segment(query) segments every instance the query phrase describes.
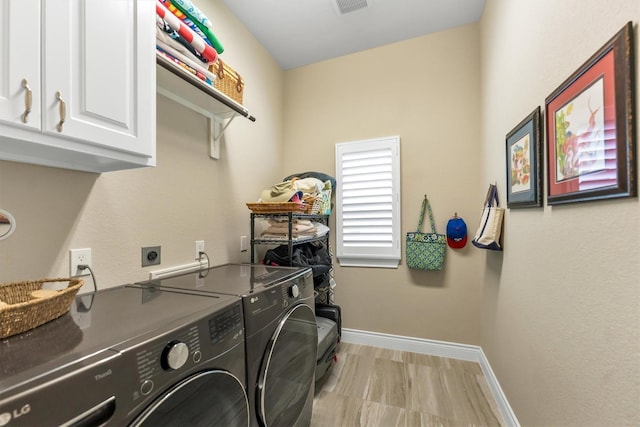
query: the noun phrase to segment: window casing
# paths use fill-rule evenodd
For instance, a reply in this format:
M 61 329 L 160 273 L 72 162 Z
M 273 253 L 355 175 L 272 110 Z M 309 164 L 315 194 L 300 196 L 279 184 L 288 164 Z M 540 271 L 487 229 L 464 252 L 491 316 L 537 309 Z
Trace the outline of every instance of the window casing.
M 397 268 L 401 258 L 400 185 L 400 159 L 399 155 L 400 137 L 390 137 L 336 144 L 336 175 L 338 183 L 336 197 L 336 241 L 337 257 L 341 266 Z

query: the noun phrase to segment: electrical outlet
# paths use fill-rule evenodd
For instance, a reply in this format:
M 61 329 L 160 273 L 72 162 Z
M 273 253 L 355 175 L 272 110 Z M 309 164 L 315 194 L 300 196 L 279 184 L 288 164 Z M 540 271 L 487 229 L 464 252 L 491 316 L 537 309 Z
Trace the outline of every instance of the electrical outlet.
M 241 236 L 240 239 L 240 251 L 242 252 L 246 252 L 248 249 L 248 241 L 247 236 Z
M 201 252 L 204 252 L 205 248 L 205 244 L 204 240 L 197 240 L 199 241 L 195 241 L 195 259 L 198 260 L 201 258 L 200 255 Z
M 153 265 L 157 265 L 161 263 L 161 246 L 154 246 L 152 247 L 142 247 L 141 266 L 144 267 Z
M 70 276 L 72 277 L 89 275 L 90 273 L 89 269 L 82 270 L 78 269 L 78 265 L 86 265 L 90 267 L 92 262 L 91 252 L 91 248 L 85 248 L 83 249 L 74 249 L 70 250 L 70 254 L 69 258 L 70 262 Z

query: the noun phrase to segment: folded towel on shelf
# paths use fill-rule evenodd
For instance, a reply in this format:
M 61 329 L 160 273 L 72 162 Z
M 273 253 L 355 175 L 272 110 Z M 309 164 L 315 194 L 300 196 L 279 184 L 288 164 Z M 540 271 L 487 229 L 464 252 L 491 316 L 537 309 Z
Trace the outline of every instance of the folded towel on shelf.
M 286 235 L 280 234 L 272 234 L 266 233 L 261 236 L 261 238 L 265 239 L 276 240 L 280 240 L 287 241 L 288 237 Z M 314 233 L 309 234 L 292 236 L 292 241 L 295 242 L 299 242 L 299 241 L 311 239 L 316 237 Z
M 292 232 L 292 240 L 297 242 L 303 240 L 325 236 L 329 231 L 329 227 L 321 223 L 313 222 L 312 225 L 313 229 L 300 232 Z M 279 240 L 288 240 L 288 228 L 276 227 L 269 227 L 261 234 L 261 238 Z
M 164 19 L 166 23 L 195 48 L 195 50 L 199 53 L 210 63 L 215 62 L 218 54 L 214 48 L 210 46 L 199 36 L 195 33 L 185 24 L 173 14 L 158 0 L 156 1 L 156 9 L 157 15 Z
M 204 32 L 186 15 L 169 0 L 159 0 L 164 4 L 166 8 L 187 25 L 193 32 L 202 37 L 205 42 L 211 46 L 213 46 L 212 43 Z
M 212 86 L 216 76 L 200 63 L 192 58 L 189 54 L 189 50 L 185 48 L 182 44 L 177 41 L 163 31 L 159 29 L 157 30 L 156 45 L 157 49 L 161 52 L 169 55 L 173 58 L 183 63 L 191 68 L 197 73 L 197 77 Z
M 267 221 L 270 226 L 279 227 L 288 227 L 288 219 L 272 218 L 271 218 L 267 220 Z M 311 220 L 301 219 L 297 218 L 292 221 L 292 224 L 297 225 L 309 226 L 313 225 L 312 221 Z
M 184 61 L 185 58 L 177 58 L 171 53 L 167 51 L 168 47 L 166 46 L 161 46 L 162 42 L 157 41 L 156 49 L 159 55 L 163 56 L 183 69 L 209 85 L 209 86 L 213 87 L 213 82 L 214 80 L 210 78 L 201 71 L 186 63 Z
M 169 38 L 176 43 L 171 43 L 177 50 L 188 56 L 193 57 L 200 62 L 208 65 L 208 61 L 198 52 L 195 49 L 189 42 L 182 37 L 172 28 L 167 24 L 165 20 L 158 15 L 156 15 L 156 21 L 157 25 L 156 38 L 166 42 Z
M 291 227 L 292 233 L 295 237 L 301 234 L 311 234 L 315 235 L 316 231 L 316 227 L 312 224 L 302 224 L 292 223 Z M 289 230 L 288 224 L 281 223 L 281 224 L 272 225 L 265 230 L 265 233 L 276 234 L 288 234 Z
M 213 32 L 212 24 L 208 17 L 203 13 L 189 0 L 166 0 L 171 2 L 174 6 L 188 18 L 195 23 L 211 42 L 216 51 L 220 54 L 224 52 L 224 48 Z

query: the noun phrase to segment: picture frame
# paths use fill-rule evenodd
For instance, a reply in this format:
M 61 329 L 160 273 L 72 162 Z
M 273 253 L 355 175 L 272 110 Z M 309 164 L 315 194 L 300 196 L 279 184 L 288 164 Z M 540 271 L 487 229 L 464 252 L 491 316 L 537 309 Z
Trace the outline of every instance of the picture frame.
M 635 159 L 635 94 L 632 39 L 632 23 L 628 22 L 624 27 L 552 93 L 545 100 L 547 164 L 547 201 L 548 205 L 637 196 Z
M 543 150 L 541 114 L 541 108 L 538 106 L 506 135 L 507 193 L 507 208 L 538 207 L 543 206 L 542 191 L 542 172 L 541 154 Z

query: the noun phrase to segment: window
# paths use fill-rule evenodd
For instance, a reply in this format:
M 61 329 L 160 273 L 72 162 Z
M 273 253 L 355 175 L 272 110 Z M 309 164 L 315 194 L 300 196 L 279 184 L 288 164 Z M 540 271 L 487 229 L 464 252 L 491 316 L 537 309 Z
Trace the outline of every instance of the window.
M 338 184 L 336 198 L 336 243 L 338 260 L 341 266 L 397 268 L 401 257 L 400 220 L 400 171 L 399 148 L 400 139 L 396 136 L 384 138 L 336 144 L 336 175 Z

